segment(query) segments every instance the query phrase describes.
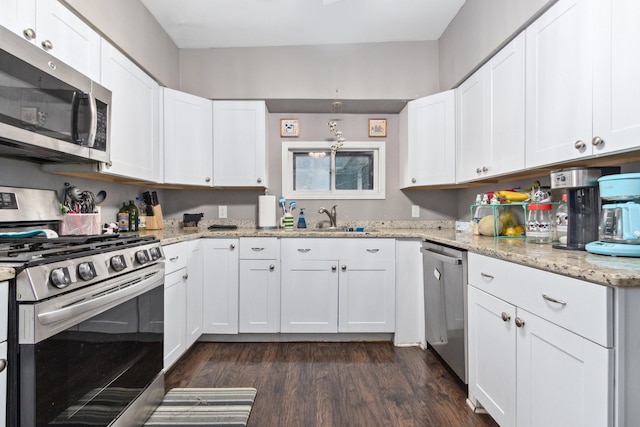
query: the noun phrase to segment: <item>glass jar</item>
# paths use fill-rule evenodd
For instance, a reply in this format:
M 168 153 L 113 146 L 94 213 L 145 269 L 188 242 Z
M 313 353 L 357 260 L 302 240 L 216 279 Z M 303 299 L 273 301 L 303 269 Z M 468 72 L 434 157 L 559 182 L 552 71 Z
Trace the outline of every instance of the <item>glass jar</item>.
M 551 217 L 552 205 L 550 204 L 538 203 L 528 204 L 527 210 L 528 210 L 526 229 L 526 241 L 532 243 L 551 243 L 552 239 L 553 225 Z

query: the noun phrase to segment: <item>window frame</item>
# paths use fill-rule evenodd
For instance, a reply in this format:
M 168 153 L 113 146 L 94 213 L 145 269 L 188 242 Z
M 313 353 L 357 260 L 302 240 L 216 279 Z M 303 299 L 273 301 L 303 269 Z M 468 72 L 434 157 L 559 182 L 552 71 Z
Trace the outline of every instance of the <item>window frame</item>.
M 294 180 L 293 171 L 294 166 L 293 153 L 307 153 L 317 151 L 331 151 L 331 146 L 335 141 L 299 141 L 282 141 L 282 192 L 284 197 L 288 199 L 355 199 L 385 199 L 385 167 L 386 163 L 385 148 L 385 141 L 345 142 L 337 152 L 373 152 L 373 190 L 337 190 L 333 187 L 328 191 L 302 191 L 293 189 Z M 330 164 L 331 172 L 335 167 L 335 157 L 332 154 Z M 331 186 L 335 187 L 335 180 L 331 178 Z

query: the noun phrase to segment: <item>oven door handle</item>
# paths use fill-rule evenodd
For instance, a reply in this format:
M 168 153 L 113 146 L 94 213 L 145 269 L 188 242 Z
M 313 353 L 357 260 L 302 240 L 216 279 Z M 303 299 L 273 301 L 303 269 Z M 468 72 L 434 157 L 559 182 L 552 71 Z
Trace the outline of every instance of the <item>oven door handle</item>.
M 33 329 L 27 327 L 20 335 L 20 344 L 36 343 L 81 322 L 157 287 L 164 285 L 164 263 L 159 263 L 150 267 L 127 274 L 113 281 L 110 287 L 99 291 L 88 289 L 84 291 L 78 291 L 70 294 L 67 302 L 58 301 L 55 307 L 44 305 L 40 307 L 36 303 L 35 312 L 36 322 L 31 322 Z

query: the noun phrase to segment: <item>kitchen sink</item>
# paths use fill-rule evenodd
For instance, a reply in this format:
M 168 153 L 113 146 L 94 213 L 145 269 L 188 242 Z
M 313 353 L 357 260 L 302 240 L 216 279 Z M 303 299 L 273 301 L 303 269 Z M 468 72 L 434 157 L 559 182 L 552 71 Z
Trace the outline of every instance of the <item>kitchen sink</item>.
M 372 232 L 378 232 L 378 230 L 364 227 L 351 227 L 339 228 L 325 227 L 323 228 L 317 228 L 309 229 L 309 231 L 322 232 L 340 232 L 338 233 L 352 232 L 356 233 L 363 232 L 371 233 Z

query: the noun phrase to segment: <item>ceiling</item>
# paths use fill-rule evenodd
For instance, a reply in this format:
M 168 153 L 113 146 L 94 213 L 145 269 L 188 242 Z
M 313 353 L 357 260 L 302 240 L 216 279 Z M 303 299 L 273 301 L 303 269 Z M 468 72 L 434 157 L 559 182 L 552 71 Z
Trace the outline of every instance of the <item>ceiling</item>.
M 162 26 L 179 48 L 210 48 L 315 45 L 381 42 L 438 40 L 466 0 L 179 0 L 141 0 Z

